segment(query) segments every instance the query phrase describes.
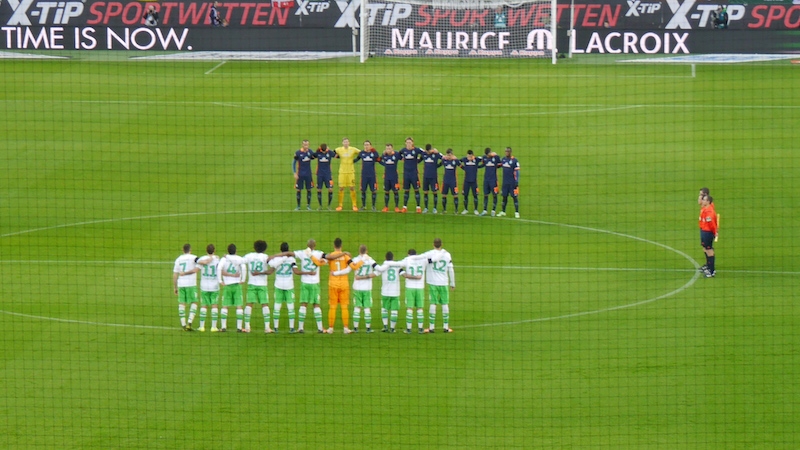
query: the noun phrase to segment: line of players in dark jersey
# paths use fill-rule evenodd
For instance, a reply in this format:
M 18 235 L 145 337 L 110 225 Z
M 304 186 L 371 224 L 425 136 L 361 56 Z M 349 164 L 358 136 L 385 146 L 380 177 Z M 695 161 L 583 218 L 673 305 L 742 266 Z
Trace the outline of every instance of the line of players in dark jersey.
M 367 210 L 367 190 L 371 190 L 372 210 L 376 210 L 377 185 L 376 163 L 384 167 L 383 184 L 385 206 L 381 212 L 389 212 L 391 192 L 394 197 L 394 212 L 407 213 L 410 193 L 413 188 L 417 213 L 429 213 L 429 191 L 433 194 L 433 213 L 437 215 L 440 186 L 438 180 L 439 168 L 444 167 L 443 182 L 441 186 L 442 200 L 442 214 L 447 212 L 447 196 L 452 194 L 455 214 L 459 213 L 459 188 L 457 172 L 459 168 L 464 171 L 463 186 L 464 208 L 461 214 L 468 214 L 470 192 L 473 196 L 474 215 L 505 216 L 509 196 L 514 200 L 515 218 L 519 218 L 519 161 L 512 153 L 511 147 L 506 147 L 503 159 L 489 148 L 484 149 L 484 156 L 476 156 L 471 149 L 464 158 L 458 158 L 449 147 L 443 155 L 428 143 L 425 150 L 415 146 L 413 139 L 408 137 L 402 150 L 396 151 L 391 143 L 386 144 L 384 154 L 379 154 L 369 141 L 365 141 L 364 148 L 354 157 L 354 162 L 361 161 L 361 211 Z M 301 190 L 304 185 L 307 191 L 307 209 L 311 210 L 311 188 L 316 186 L 319 210 L 323 208 L 322 189 L 328 187 L 328 210 L 334 197 L 331 162 L 340 156 L 323 142 L 316 151 L 309 150 L 305 140 L 304 146 L 295 152 L 293 165 L 297 174 L 297 210 L 301 205 Z M 483 190 L 483 210 L 479 211 L 478 169 L 484 169 Z M 420 200 L 419 164 L 423 164 L 422 190 L 424 195 L 424 210 Z M 403 164 L 402 187 L 404 194 L 402 208 L 399 201 L 401 182 L 398 165 Z M 312 163 L 313 159 L 317 159 L 316 185 L 312 182 Z M 502 184 L 498 190 L 498 169 L 502 169 Z M 502 195 L 502 208 L 497 212 L 498 194 Z M 492 208 L 488 209 L 489 195 L 492 195 Z

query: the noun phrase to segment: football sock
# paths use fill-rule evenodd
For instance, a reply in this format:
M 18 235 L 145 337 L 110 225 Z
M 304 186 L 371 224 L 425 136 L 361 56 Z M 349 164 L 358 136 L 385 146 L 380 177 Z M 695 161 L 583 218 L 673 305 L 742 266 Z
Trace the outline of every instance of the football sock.
M 459 205 L 459 200 L 457 196 L 454 196 L 454 199 L 455 211 L 458 211 Z M 466 206 L 466 203 L 465 204 Z
M 474 206 L 474 210 L 477 210 L 478 208 L 478 199 L 477 194 L 474 194 L 473 197 Z M 465 208 L 467 204 L 466 200 L 465 199 Z
M 295 324 L 295 312 L 294 303 L 290 303 L 287 305 L 289 320 L 289 329 L 294 328 Z
M 376 191 L 372 191 L 371 196 L 372 203 L 372 207 L 375 208 L 376 204 L 377 193 Z
M 342 190 L 340 190 L 338 196 L 338 206 L 341 207 L 343 206 L 344 195 L 344 191 Z
M 355 190 L 350 190 L 350 197 L 352 205 L 352 206 L 357 207 L 357 199 Z
M 467 208 L 469 203 L 468 202 L 468 197 L 469 199 L 468 195 L 465 194 L 464 197 L 464 201 L 465 209 Z
M 388 326 L 389 318 L 389 311 L 383 308 L 382 307 L 381 312 L 382 322 L 384 326 Z
M 433 206 L 435 210 L 438 206 L 438 195 L 439 194 L 435 193 L 433 195 Z
M 320 207 L 322 207 L 322 193 L 321 191 L 317 191 L 317 196 L 318 202 Z
M 443 325 L 443 329 L 449 329 L 449 305 L 442 305 Z
M 221 328 L 227 328 L 227 322 L 228 312 L 227 308 L 223 307 L 220 312 L 220 320 Z
M 344 327 L 347 328 L 349 327 L 349 310 L 347 306 L 348 305 L 342 305 L 342 322 Z
M 371 308 L 365 308 L 364 311 L 364 317 L 367 330 L 371 328 Z
M 185 305 L 180 303 L 178 307 L 181 326 L 184 327 L 186 326 L 186 318 Z
M 424 319 L 424 312 L 422 308 L 421 308 L 417 310 L 417 318 L 418 328 L 423 328 L 424 324 L 423 325 Z
M 407 207 L 410 195 L 410 193 L 409 191 L 405 191 L 404 196 L 403 206 L 406 207 Z
M 250 325 L 252 312 L 252 307 L 250 306 L 246 306 L 244 310 L 244 328 L 246 329 L 250 329 Z
M 507 196 L 503 196 L 502 205 L 501 210 L 504 211 L 506 210 L 507 202 Z
M 484 195 L 483 209 L 486 210 L 487 210 L 488 206 L 488 198 L 489 198 L 488 194 L 486 195 Z
M 424 205 L 427 210 L 429 202 L 429 197 L 428 193 L 424 193 Z
M 303 330 L 306 317 L 307 310 L 307 306 L 300 306 L 299 311 L 298 317 L 299 321 L 298 328 L 299 330 Z
M 415 191 L 415 199 L 417 207 L 421 206 L 420 205 L 420 195 L 419 191 Z
M 399 207 L 399 192 L 394 192 L 394 196 L 395 206 L 398 207 Z
M 361 194 L 361 199 L 362 205 L 365 209 L 366 207 L 366 191 L 362 191 Z
M 712 256 L 708 257 L 708 267 L 710 272 L 715 272 L 715 256 Z
M 320 307 L 316 305 L 313 310 L 314 316 L 317 326 L 318 330 L 322 330 L 323 329 L 322 320 L 322 311 Z
M 397 322 L 398 318 L 398 311 L 396 310 L 392 310 L 391 313 L 391 326 L 390 324 L 391 329 L 395 329 L 396 327 Z
M 519 206 L 518 197 L 516 196 L 514 196 L 513 199 L 515 210 L 515 212 L 519 213 Z
M 280 313 L 282 308 L 282 304 L 280 303 L 276 303 L 274 304 L 273 313 L 273 318 L 274 328 L 279 328 Z
M 193 303 L 190 307 L 190 310 L 188 320 L 188 324 L 192 324 L 194 320 L 197 310 L 197 305 Z
M 306 198 L 308 206 L 310 207 L 311 204 L 312 194 L 310 190 L 307 190 L 306 193 Z
M 201 307 L 200 310 L 200 327 L 203 328 L 205 324 L 205 322 L 207 315 L 207 308 L 203 307 Z
M 265 329 L 266 331 L 269 327 L 270 320 L 271 318 L 270 309 L 268 305 L 264 305 L 263 307 L 262 305 L 262 312 L 264 319 L 264 323 Z
M 389 199 L 390 197 L 388 192 L 386 192 L 384 196 L 385 206 L 387 209 L 389 204 Z
M 212 321 L 211 325 L 212 327 L 216 327 L 218 322 L 219 310 L 215 307 L 213 307 L 211 311 L 211 321 Z
M 492 210 L 496 210 L 497 205 L 498 201 L 498 197 L 496 193 L 494 194 L 493 195 L 493 203 Z
M 236 311 L 237 325 L 237 329 L 241 329 L 242 328 L 243 316 L 243 309 L 241 308 L 237 308 Z
M 442 201 L 442 205 L 443 211 L 446 211 L 447 205 L 447 197 L 445 196 L 443 196 Z M 456 202 L 456 210 L 458 209 L 457 204 Z
M 328 312 L 328 314 L 329 328 L 333 328 L 335 323 L 336 314 L 336 310 L 335 306 L 331 306 Z
M 436 306 L 435 304 L 431 304 L 429 308 L 429 329 L 432 329 L 431 330 L 435 329 L 436 313 Z
M 329 190 L 328 195 L 328 207 L 330 207 L 332 203 L 333 195 L 333 191 L 331 190 Z
M 409 331 L 412 327 L 413 317 L 413 311 L 412 309 L 408 309 L 406 315 L 406 327 Z
M 354 328 L 358 329 L 360 322 L 361 312 L 361 308 L 355 306 L 354 311 L 354 316 L 353 320 Z
M 296 199 L 297 207 L 300 207 L 301 199 L 301 192 L 302 191 L 298 190 L 296 192 Z

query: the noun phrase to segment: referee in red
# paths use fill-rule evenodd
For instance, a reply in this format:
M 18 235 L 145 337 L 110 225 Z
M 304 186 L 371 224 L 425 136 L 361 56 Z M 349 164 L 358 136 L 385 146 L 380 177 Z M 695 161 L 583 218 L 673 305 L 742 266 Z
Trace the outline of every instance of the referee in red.
M 713 203 L 713 198 L 709 195 L 704 195 L 700 201 L 701 207 L 699 221 L 701 244 L 704 250 L 706 257 L 706 265 L 700 268 L 704 273 L 706 278 L 710 278 L 715 276 L 715 255 L 713 247 L 714 240 L 718 235 L 718 218 Z

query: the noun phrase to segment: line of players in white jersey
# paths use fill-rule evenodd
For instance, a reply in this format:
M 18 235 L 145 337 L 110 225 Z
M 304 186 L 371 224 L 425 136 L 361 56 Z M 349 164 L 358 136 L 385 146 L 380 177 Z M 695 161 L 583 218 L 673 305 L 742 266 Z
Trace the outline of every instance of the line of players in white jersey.
M 411 333 L 413 318 L 416 310 L 418 333 L 435 333 L 437 306 L 441 304 L 443 332 L 453 332 L 449 325 L 449 289 L 455 289 L 454 269 L 451 254 L 442 248 L 441 239 L 434 239 L 434 249 L 419 255 L 411 248 L 406 258 L 395 262 L 393 252 L 387 252 L 385 261 L 380 265 L 368 255 L 366 245 L 360 245 L 358 256 L 351 258 L 350 252 L 341 251 L 341 240 L 336 238 L 334 252 L 326 254 L 316 249 L 316 242 L 311 238 L 306 249 L 291 252 L 287 243 L 281 243 L 281 253 L 270 256 L 265 254 L 267 243 L 262 240 L 254 242 L 254 252 L 239 257 L 235 244 L 228 245 L 228 254 L 221 258 L 215 254 L 215 245 L 207 245 L 207 254 L 199 257 L 191 253 L 191 244 L 183 245 L 184 253 L 176 259 L 173 269 L 173 289 L 178 298 L 181 325 L 185 331 L 193 331 L 192 324 L 198 311 L 197 273 L 200 272 L 199 331 L 204 332 L 209 308 L 211 313 L 211 332 L 226 332 L 228 308 L 235 308 L 238 332 L 249 333 L 253 307 L 262 306 L 265 333 L 278 333 L 281 311 L 286 303 L 290 333 L 304 333 L 308 303 L 312 305 L 318 334 L 333 333 L 337 306 L 341 307 L 344 333 L 358 332 L 363 312 L 366 333 L 371 333 L 372 279 L 381 276 L 381 312 L 384 332 L 395 333 L 400 302 L 400 278 L 405 279 L 405 297 L 407 309 L 405 333 Z M 320 304 L 320 268 L 330 263 L 328 329 L 323 328 Z M 294 275 L 301 275 L 301 289 L 298 327 L 295 331 Z M 348 273 L 355 273 L 353 285 L 353 330 L 348 329 L 350 296 Z M 266 277 L 274 272 L 274 309 L 270 311 Z M 427 279 L 429 290 L 429 324 L 424 328 L 424 286 Z M 248 284 L 246 304 L 243 297 L 242 286 Z M 269 326 L 271 316 L 275 329 Z

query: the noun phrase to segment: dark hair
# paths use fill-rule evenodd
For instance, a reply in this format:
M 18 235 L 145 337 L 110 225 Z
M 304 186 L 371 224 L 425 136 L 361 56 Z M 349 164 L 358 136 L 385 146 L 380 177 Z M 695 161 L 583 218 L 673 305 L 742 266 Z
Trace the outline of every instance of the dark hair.
M 228 254 L 234 255 L 235 254 L 237 249 L 235 244 L 231 243 L 232 244 L 229 244 L 227 248 L 228 252 Z
M 434 247 L 437 248 L 441 248 L 442 244 L 442 242 L 440 238 L 435 238 L 433 242 Z
M 392 261 L 394 257 L 393 252 L 389 251 L 388 251 L 385 256 L 385 259 L 389 261 Z
M 452 154 L 453 152 L 452 148 L 448 148 L 446 151 L 447 154 Z
M 183 250 L 186 254 L 187 253 L 191 251 L 191 245 L 188 243 L 187 243 L 183 245 Z
M 393 144 L 389 143 L 385 144 L 385 145 L 393 148 Z
M 321 144 L 320 145 L 319 150 L 324 151 L 326 151 L 328 148 L 327 144 L 323 143 Z
M 432 145 L 430 144 L 426 144 L 425 148 L 427 152 L 428 151 L 432 149 Z
M 406 140 L 411 140 L 413 143 L 414 139 L 413 138 L 409 136 L 410 137 L 408 137 L 404 140 L 408 141 Z
M 280 248 L 281 252 L 285 252 L 289 251 L 289 247 L 288 243 L 284 242 L 282 242 L 280 246 Z
M 473 149 L 472 151 L 471 149 L 467 151 L 467 154 L 470 155 L 474 155 Z
M 707 199 L 709 203 L 713 203 L 713 197 L 712 197 L 709 195 L 705 195 L 706 200 Z
M 417 254 L 415 248 L 414 250 L 413 248 L 408 250 L 408 255 L 415 255 Z
M 488 147 L 484 149 L 486 150 L 484 151 L 485 155 L 489 155 L 492 151 L 491 148 Z
M 512 152 L 510 151 L 512 151 L 512 148 L 510 147 L 506 147 L 506 151 Z
M 333 243 L 335 248 L 341 248 L 342 244 L 342 240 L 341 239 L 337 237 L 335 239 Z
M 710 193 L 710 192 L 709 188 L 705 187 L 704 187 L 700 189 L 700 192 L 704 195 L 709 195 Z
M 215 248 L 214 244 L 208 244 L 206 248 L 208 254 L 212 254 L 215 252 Z
M 267 248 L 267 243 L 263 240 L 256 240 L 254 244 L 254 250 L 259 253 L 263 253 Z
M 365 140 L 364 143 L 369 143 L 371 145 L 372 144 L 370 140 Z

